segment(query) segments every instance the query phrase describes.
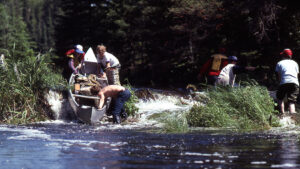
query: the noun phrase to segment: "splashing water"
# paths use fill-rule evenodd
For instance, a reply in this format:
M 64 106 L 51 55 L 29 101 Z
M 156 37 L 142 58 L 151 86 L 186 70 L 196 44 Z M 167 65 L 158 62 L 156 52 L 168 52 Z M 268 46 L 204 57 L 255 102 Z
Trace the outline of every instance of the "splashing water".
M 157 127 L 160 127 L 162 124 L 154 120 L 150 120 L 149 117 L 154 114 L 161 113 L 166 111 L 171 112 L 180 112 L 187 111 L 195 103 L 191 98 L 187 99 L 182 96 L 178 94 L 162 94 L 162 91 L 153 91 L 154 99 L 139 99 L 139 101 L 136 105 L 140 110 L 135 114 L 139 118 L 133 122 L 128 123 L 120 125 L 113 125 L 109 122 L 102 122 L 103 125 L 98 128 L 105 128 L 109 127 L 110 129 L 129 128 Z M 68 99 L 64 98 L 60 93 L 50 90 L 48 94 L 47 92 L 46 98 L 50 106 L 56 120 L 62 120 L 74 113 L 68 102 Z
M 148 120 L 149 116 L 166 111 L 171 112 L 182 112 L 188 110 L 193 104 L 193 100 L 185 99 L 181 96 L 177 95 L 168 95 L 161 93 L 155 93 L 155 99 L 143 100 L 142 98 L 137 104 L 140 116 L 139 121 L 116 125 L 108 123 L 98 126 L 87 125 L 70 122 L 67 123 L 61 120 L 43 122 L 30 125 L 20 126 L 16 126 L 0 125 L 0 159 L 2 168 L 89 168 L 93 169 L 100 168 L 300 168 L 299 160 L 300 155 L 299 140 L 300 128 L 296 126 L 292 128 L 273 128 L 267 131 L 263 131 L 246 133 L 239 133 L 222 129 L 215 129 L 205 128 L 185 134 L 164 134 L 152 132 L 144 128 L 151 126 L 158 126 L 159 122 L 152 120 Z M 64 98 L 56 97 L 51 105 L 58 108 L 52 108 L 59 113 L 63 113 L 64 104 Z M 63 119 L 63 114 L 57 117 Z M 52 93 L 52 98 L 56 95 Z

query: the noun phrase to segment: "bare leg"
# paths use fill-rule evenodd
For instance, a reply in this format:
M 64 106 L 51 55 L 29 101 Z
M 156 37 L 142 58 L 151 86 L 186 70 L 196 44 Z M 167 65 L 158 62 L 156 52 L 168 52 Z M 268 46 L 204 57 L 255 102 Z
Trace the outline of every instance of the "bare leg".
M 289 109 L 290 113 L 296 113 L 295 107 L 295 103 L 290 103 L 289 105 Z
M 283 114 L 286 112 L 283 110 L 285 110 L 284 105 L 284 101 L 282 100 L 278 100 L 278 104 L 280 108 L 280 113 Z

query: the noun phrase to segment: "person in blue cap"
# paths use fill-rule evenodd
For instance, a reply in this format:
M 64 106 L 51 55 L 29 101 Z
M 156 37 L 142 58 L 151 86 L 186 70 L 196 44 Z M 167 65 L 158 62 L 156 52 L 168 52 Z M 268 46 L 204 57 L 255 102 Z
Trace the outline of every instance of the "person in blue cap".
M 255 67 L 247 66 L 245 67 L 237 65 L 236 66 L 238 59 L 236 56 L 229 56 L 228 59 L 228 65 L 223 68 L 220 73 L 218 77 L 215 85 L 229 86 L 233 87 L 235 82 L 236 74 L 242 73 L 246 71 L 246 70 L 250 70 L 251 71 L 255 70 Z
M 76 74 L 80 73 L 77 71 L 81 68 L 85 53 L 84 54 L 82 45 L 78 45 L 80 44 L 76 45 L 75 45 L 73 49 L 71 49 L 66 52 L 66 56 L 69 58 L 68 65 L 69 67 L 72 71 L 72 73 Z

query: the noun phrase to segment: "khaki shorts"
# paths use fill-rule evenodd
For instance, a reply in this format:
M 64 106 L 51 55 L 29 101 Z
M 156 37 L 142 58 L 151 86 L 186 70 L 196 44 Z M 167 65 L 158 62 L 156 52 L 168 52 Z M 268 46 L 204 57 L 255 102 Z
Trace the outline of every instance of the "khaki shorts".
M 298 100 L 297 99 L 299 92 L 299 86 L 293 83 L 288 83 L 280 85 L 278 90 L 277 91 L 276 96 L 278 100 L 283 100 L 286 95 L 289 103 L 290 102 L 294 103 Z
M 120 84 L 119 75 L 119 68 L 115 68 L 107 70 L 106 71 L 107 78 L 108 80 L 108 84 L 111 85 L 122 85 Z

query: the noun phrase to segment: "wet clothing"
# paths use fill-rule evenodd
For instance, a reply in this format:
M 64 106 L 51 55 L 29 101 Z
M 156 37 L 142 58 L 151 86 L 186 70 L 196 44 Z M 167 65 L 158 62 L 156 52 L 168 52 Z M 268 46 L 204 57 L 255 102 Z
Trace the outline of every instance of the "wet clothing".
M 236 74 L 240 73 L 245 72 L 245 68 L 237 65 L 235 64 L 229 64 L 223 68 L 220 73 L 216 82 L 216 85 L 221 85 L 225 86 L 229 85 L 229 86 L 233 87 L 235 82 Z
M 278 100 L 283 100 L 286 95 L 287 97 L 288 101 L 292 103 L 295 103 L 297 99 L 298 93 L 299 95 L 299 83 L 298 79 L 299 67 L 297 63 L 291 59 L 283 59 L 277 63 L 275 70 L 280 76 L 281 77 L 280 81 L 280 85 L 277 91 L 276 95 Z
M 125 91 L 119 92 L 119 93 L 117 97 L 118 98 L 113 99 L 112 110 L 111 114 L 112 114 L 115 120 L 116 117 L 120 117 L 122 111 L 123 113 L 124 111 L 124 105 L 127 100 L 131 97 L 131 94 L 129 90 L 127 89 L 123 90 Z
M 207 61 L 201 68 L 199 74 L 202 76 L 207 75 L 208 80 L 208 84 L 214 85 L 216 80 L 220 73 L 223 67 L 224 68 L 228 63 L 228 61 L 226 59 L 227 57 L 221 54 L 216 54 L 212 56 L 212 58 Z

